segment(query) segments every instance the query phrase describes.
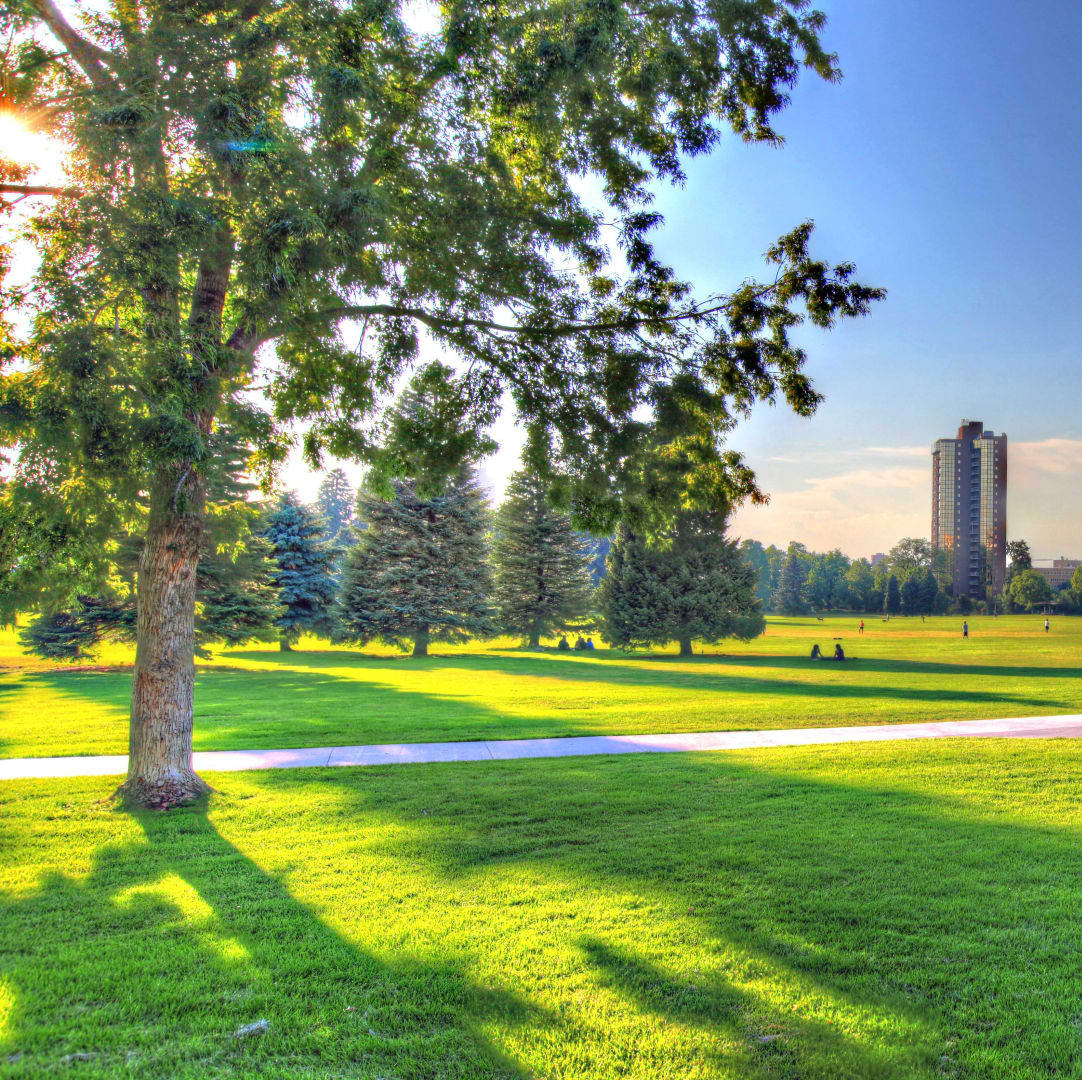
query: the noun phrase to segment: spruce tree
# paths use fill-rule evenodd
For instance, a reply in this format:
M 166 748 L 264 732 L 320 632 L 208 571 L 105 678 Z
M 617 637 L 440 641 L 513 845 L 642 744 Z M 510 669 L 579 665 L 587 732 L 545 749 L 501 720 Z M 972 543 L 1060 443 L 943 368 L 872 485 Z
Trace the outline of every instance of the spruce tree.
M 918 571 L 912 573 L 905 581 L 901 588 L 901 609 L 907 615 L 918 615 L 924 611 L 924 576 Z
M 315 508 L 324 520 L 324 539 L 330 546 L 342 550 L 352 546 L 356 542 L 352 527 L 354 515 L 355 495 L 344 469 L 336 468 L 326 474 L 319 486 Z
M 497 628 L 491 603 L 492 583 L 487 537 L 490 513 L 472 470 L 464 466 L 439 494 L 421 497 L 413 480 L 392 479 L 392 497 L 388 500 L 364 491 L 358 496 L 358 517 L 366 527 L 358 533 L 358 542 L 350 554 L 341 604 L 342 635 L 345 639 L 366 642 L 373 639 L 401 646 L 411 639 L 414 656 L 427 656 L 430 641 L 462 642 L 495 633 Z
M 282 497 L 278 509 L 268 517 L 265 531 L 276 565 L 274 580 L 282 612 L 274 622 L 280 632 L 280 648 L 289 652 L 303 631 L 330 637 L 335 627 L 334 552 L 322 541 L 323 525 L 319 517 L 298 501 L 295 495 L 288 493 Z
M 608 569 L 600 587 L 605 640 L 618 647 L 633 648 L 679 642 L 681 656 L 691 656 L 693 640 L 715 643 L 728 636 L 746 640 L 761 633 L 765 624 L 756 595 L 757 574 L 735 544 L 724 537 L 725 520 L 718 515 L 685 510 L 660 544 L 651 544 L 621 524 L 610 553 Z
M 494 599 L 502 629 L 525 639 L 531 648 L 539 648 L 541 636 L 565 629 L 591 612 L 591 553 L 587 542 L 574 530 L 569 516 L 552 507 L 545 484 L 535 471 L 525 468 L 511 476 L 503 504 L 497 513 L 493 553 L 495 568 Z
M 790 551 L 787 556 L 783 565 L 773 600 L 774 610 L 781 614 L 790 615 L 798 615 L 807 613 L 808 605 L 805 593 L 805 587 L 807 572 L 804 562 L 795 551 Z

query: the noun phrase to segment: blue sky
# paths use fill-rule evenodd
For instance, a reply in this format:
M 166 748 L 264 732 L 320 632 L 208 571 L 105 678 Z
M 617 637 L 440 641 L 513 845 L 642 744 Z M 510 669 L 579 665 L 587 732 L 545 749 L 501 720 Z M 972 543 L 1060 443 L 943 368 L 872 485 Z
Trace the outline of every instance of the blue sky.
M 1082 427 L 1077 403 L 1082 280 L 1078 257 L 1082 153 L 1076 62 L 1082 34 L 1082 9 L 1071 4 L 933 3 L 923 0 L 894 5 L 835 0 L 822 6 L 830 18 L 825 39 L 839 55 L 845 78 L 833 87 L 805 77 L 778 123 L 788 142 L 779 150 L 730 142 L 709 160 L 692 163 L 687 188 L 659 197 L 666 219 L 662 249 L 704 290 L 723 289 L 758 268 L 756 257 L 775 234 L 809 216 L 817 222 L 817 251 L 856 262 L 864 280 L 887 287 L 890 296 L 866 321 L 804 336 L 811 374 L 828 399 L 814 418 L 804 421 L 778 409 L 761 409 L 731 439 L 757 469 L 773 504 L 740 512 L 734 524 L 738 532 L 781 544 L 795 538 L 864 555 L 882 549 L 900 535 L 928 535 L 930 511 L 930 442 L 953 433 L 961 417 L 979 418 L 1010 437 L 1009 534 L 1028 537 L 1037 555 L 1080 554 Z
M 856 261 L 863 280 L 887 287 L 890 297 L 866 321 L 804 335 L 811 375 L 827 400 L 814 419 L 795 418 L 783 408 L 762 408 L 732 436 L 731 445 L 745 453 L 773 498 L 769 507 L 740 510 L 733 523 L 736 533 L 780 544 L 799 538 L 817 549 L 838 546 L 852 555 L 868 555 L 907 535 L 928 536 L 930 512 L 930 443 L 953 433 L 964 416 L 1010 436 L 1008 534 L 1028 538 L 1036 555 L 1082 555 L 1082 422 L 1079 418 L 1077 362 L 1082 334 L 1082 274 L 1078 260 L 1082 151 L 1076 68 L 1082 9 L 1063 0 L 1032 3 L 911 0 L 889 5 L 861 0 L 826 0 L 826 43 L 839 55 L 845 79 L 833 86 L 805 76 L 777 123 L 787 141 L 781 150 L 729 140 L 710 158 L 689 162 L 687 187 L 658 193 L 666 223 L 659 235 L 659 249 L 704 293 L 724 290 L 762 270 L 761 254 L 778 235 L 809 216 L 817 222 L 815 249 L 826 257 Z M 497 492 L 518 454 L 511 418 L 498 429 L 505 448 L 486 470 Z

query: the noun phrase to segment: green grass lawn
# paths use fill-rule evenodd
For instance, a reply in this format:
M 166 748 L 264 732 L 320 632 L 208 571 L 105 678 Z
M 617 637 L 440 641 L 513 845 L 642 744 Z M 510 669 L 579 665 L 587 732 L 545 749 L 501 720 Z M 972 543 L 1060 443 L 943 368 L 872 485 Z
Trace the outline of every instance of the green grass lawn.
M 1082 712 L 1082 619 L 1056 618 L 1050 635 L 1043 632 L 1043 619 L 1032 617 L 970 618 L 971 639 L 960 640 L 960 618 L 868 620 L 865 636 L 856 636 L 857 618 L 770 619 L 766 635 L 746 644 L 727 642 L 689 661 L 667 654 L 525 652 L 508 642 L 443 649 L 426 661 L 383 650 L 361 652 L 308 641 L 294 654 L 260 646 L 220 651 L 199 669 L 194 740 L 197 749 L 257 748 L 622 733 L 773 728 L 1015 716 Z M 9 631 L 0 636 L 0 757 L 125 752 L 131 650 L 112 647 L 100 660 L 105 670 L 76 670 L 23 657 Z M 830 653 L 837 637 L 855 659 L 843 665 L 806 659 L 814 641 Z
M 1082 1075 L 1082 762 L 1075 742 L 954 740 L 940 743 L 801 748 L 752 752 L 215 775 L 209 808 L 129 816 L 98 803 L 115 780 L 25 781 L 3 785 L 0 875 L 0 1073 L 6 1076 L 355 1078 L 582 1078 L 934 1078 L 1031 1080 Z M 263 1018 L 271 1025 L 263 1036 L 234 1040 L 235 1029 Z

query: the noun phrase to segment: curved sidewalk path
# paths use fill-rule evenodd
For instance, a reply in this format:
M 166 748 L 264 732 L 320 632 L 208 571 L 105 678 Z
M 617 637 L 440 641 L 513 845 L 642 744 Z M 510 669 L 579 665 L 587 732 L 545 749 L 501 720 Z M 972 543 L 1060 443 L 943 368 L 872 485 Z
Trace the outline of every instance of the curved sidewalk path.
M 735 750 L 789 746 L 963 737 L 1082 738 L 1082 714 L 1045 717 L 823 728 L 664 734 L 593 736 L 537 739 L 373 745 L 271 750 L 204 751 L 193 754 L 194 767 L 199 771 L 234 771 L 313 767 L 485 761 L 611 754 Z M 123 775 L 127 767 L 127 755 L 0 759 L 0 780 Z

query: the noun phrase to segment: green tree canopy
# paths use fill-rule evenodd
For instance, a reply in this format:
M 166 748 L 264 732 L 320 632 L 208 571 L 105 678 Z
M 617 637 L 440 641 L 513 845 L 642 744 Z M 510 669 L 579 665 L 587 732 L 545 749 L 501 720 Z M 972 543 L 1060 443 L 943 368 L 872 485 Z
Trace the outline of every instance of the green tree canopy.
M 1051 587 L 1043 575 L 1032 569 L 1021 570 L 1012 580 L 1010 587 L 1010 598 L 1013 603 L 1028 611 L 1032 611 L 1039 606 L 1050 602 L 1053 598 Z
M 469 363 L 469 394 L 482 415 L 508 393 L 530 432 L 537 463 L 562 476 L 575 514 L 604 531 L 627 508 L 659 530 L 681 505 L 719 506 L 758 492 L 751 473 L 720 439 L 757 400 L 783 398 L 801 415 L 819 403 L 792 332 L 805 318 L 821 328 L 865 312 L 881 292 L 858 283 L 851 263 L 826 264 L 810 253 L 811 223 L 800 224 L 767 249 L 767 274 L 724 295 L 704 295 L 659 258 L 651 237 L 662 219 L 651 203 L 657 183 L 682 183 L 684 159 L 713 150 L 726 128 L 751 141 L 779 142 L 774 122 L 802 68 L 834 81 L 839 66 L 819 40 L 825 19 L 802 0 L 729 4 L 485 4 L 456 0 L 438 6 L 430 33 L 410 28 L 405 0 L 236 0 L 58 5 L 49 0 L 15 0 L 0 11 L 5 42 L 5 105 L 70 147 L 69 176 L 23 230 L 42 254 L 31 289 L 5 293 L 7 310 L 34 322 L 0 377 L 0 426 L 20 456 L 6 504 L 25 506 L 3 554 L 7 565 L 30 572 L 46 548 L 81 569 L 88 554 L 78 531 L 99 509 L 147 491 L 127 797 L 163 807 L 206 791 L 190 767 L 195 595 L 206 482 L 223 420 L 250 437 L 267 465 L 285 456 L 291 423 L 301 424 L 306 455 L 370 456 L 381 443 L 370 417 L 418 355 L 421 332 Z M 17 163 L 0 163 L 0 194 L 34 195 Z

